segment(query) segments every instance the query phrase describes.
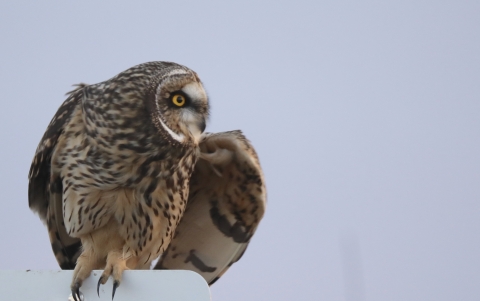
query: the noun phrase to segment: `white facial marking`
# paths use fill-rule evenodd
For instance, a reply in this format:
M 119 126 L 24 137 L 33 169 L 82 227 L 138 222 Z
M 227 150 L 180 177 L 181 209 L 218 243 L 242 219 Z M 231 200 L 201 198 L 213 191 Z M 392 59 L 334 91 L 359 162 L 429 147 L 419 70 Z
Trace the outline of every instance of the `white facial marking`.
M 200 100 L 204 101 L 207 98 L 206 93 L 202 86 L 199 83 L 195 82 L 191 82 L 183 87 L 182 90 L 184 92 L 188 95 L 189 95 L 192 100 Z
M 187 125 L 188 129 L 194 138 L 195 142 L 198 143 L 202 134 L 201 130 L 197 125 L 202 121 L 200 117 L 196 114 L 188 110 L 185 110 L 182 115 L 182 119 Z M 206 93 L 202 85 L 196 82 L 192 82 L 184 86 L 181 90 L 184 92 L 191 98 L 193 102 L 202 102 L 206 101 L 207 97 Z
M 181 116 L 182 120 L 186 123 L 188 129 L 192 135 L 197 144 L 200 139 L 202 134 L 201 130 L 198 126 L 198 124 L 201 120 L 199 119 L 197 115 L 189 110 L 184 110 Z
M 175 69 L 173 70 L 163 76 L 165 77 L 169 77 L 173 75 L 183 74 L 187 74 L 188 72 L 186 70 L 180 69 Z
M 176 133 L 167 126 L 163 121 L 161 117 L 158 118 L 161 124 L 165 130 L 169 133 L 172 138 L 181 143 L 183 142 L 185 137 L 184 136 L 183 134 L 178 134 Z

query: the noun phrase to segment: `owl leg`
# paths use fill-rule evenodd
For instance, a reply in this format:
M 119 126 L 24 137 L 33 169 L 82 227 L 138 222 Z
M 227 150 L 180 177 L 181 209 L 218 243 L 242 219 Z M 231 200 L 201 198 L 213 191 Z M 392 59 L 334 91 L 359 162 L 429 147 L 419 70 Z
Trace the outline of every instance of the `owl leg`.
M 97 293 L 99 296 L 99 289 L 101 284 L 105 284 L 110 276 L 112 276 L 114 281 L 113 283 L 112 300 L 115 294 L 116 289 L 117 289 L 121 282 L 123 270 L 129 269 L 127 265 L 127 259 L 130 266 L 131 258 L 126 258 L 121 250 L 116 250 L 108 252 L 106 264 L 104 271 L 99 279 L 97 286 Z
M 71 286 L 72 296 L 75 301 L 80 301 L 80 292 L 79 288 L 80 288 L 83 282 L 90 274 L 92 270 L 98 267 L 98 263 L 91 249 L 87 250 L 84 250 L 77 260 L 76 266 L 74 270 L 73 279 Z

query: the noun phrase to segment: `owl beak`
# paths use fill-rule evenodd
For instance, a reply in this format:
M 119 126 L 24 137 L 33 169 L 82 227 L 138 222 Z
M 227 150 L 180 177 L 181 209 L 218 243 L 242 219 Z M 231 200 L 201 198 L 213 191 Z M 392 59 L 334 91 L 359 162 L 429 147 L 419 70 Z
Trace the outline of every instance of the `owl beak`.
M 206 127 L 206 123 L 205 118 L 202 118 L 200 122 L 198 123 L 198 127 L 200 130 L 202 134 L 204 132 Z
M 197 144 L 199 140 L 206 127 L 206 122 L 205 118 L 201 117 L 197 115 L 197 116 L 196 120 L 191 120 L 191 122 L 187 123 L 187 126 L 190 133 L 193 137 Z

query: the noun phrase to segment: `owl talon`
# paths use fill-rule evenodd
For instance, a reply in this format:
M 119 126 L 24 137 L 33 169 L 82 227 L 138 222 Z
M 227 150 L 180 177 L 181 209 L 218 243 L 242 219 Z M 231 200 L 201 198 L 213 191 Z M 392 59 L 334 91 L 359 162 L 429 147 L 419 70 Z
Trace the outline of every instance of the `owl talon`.
M 103 276 L 101 276 L 98 281 L 97 286 L 97 294 L 99 298 L 99 289 L 101 284 L 103 284 Z
M 112 299 L 112 301 L 113 301 L 116 290 L 120 284 L 119 281 L 115 280 L 113 284 Z
M 73 299 L 76 301 L 80 301 L 82 300 L 80 296 L 80 294 L 81 294 L 79 290 L 80 286 L 80 284 L 81 283 L 77 282 L 72 286 L 71 290 Z

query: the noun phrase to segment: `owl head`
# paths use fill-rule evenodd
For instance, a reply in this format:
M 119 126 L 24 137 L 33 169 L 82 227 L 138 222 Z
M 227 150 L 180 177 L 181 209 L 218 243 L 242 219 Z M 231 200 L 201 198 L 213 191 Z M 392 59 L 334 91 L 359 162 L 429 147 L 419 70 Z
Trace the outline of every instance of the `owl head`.
M 156 127 L 170 142 L 183 144 L 192 142 L 197 144 L 206 126 L 206 122 L 209 115 L 209 105 L 207 95 L 201 82 L 197 74 L 193 71 L 183 66 L 172 63 L 164 63 L 167 67 L 160 69 L 161 73 L 157 74 L 153 82 L 155 89 L 153 96 L 147 101 L 151 102 L 149 106 Z
M 130 150 L 139 153 L 149 153 L 157 147 L 166 143 L 172 146 L 197 145 L 205 128 L 209 113 L 209 105 L 207 95 L 199 78 L 195 72 L 183 66 L 174 63 L 162 62 L 151 62 L 135 66 L 106 81 L 93 85 L 84 85 L 77 93 L 83 92 L 82 106 L 84 114 L 85 128 L 88 135 L 90 144 L 94 144 L 108 152 L 112 145 L 118 144 L 120 149 L 126 151 Z

